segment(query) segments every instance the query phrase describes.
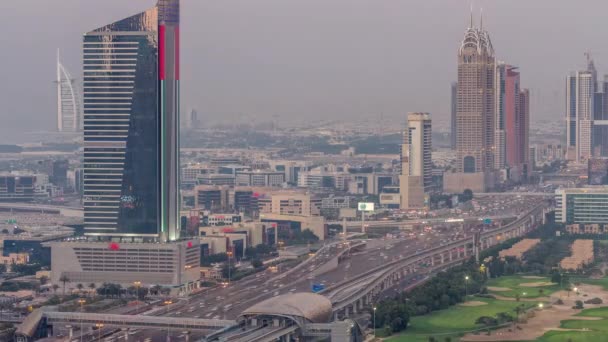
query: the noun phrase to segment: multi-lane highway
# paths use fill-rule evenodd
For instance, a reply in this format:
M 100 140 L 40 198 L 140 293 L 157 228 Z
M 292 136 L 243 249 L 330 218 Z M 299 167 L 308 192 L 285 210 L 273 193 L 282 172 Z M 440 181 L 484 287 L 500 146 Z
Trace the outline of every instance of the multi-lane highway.
M 347 251 L 351 245 L 362 241 L 349 241 L 335 242 L 321 249 L 314 257 L 290 270 L 281 270 L 277 273 L 265 271 L 228 285 L 211 289 L 190 298 L 184 298 L 166 308 L 157 314 L 174 317 L 189 317 L 207 319 L 235 319 L 246 309 L 259 302 L 277 295 L 293 292 L 310 292 L 312 284 L 323 284 L 328 288 L 352 277 L 354 282 L 325 293 L 333 302 L 338 302 L 374 279 L 375 273 L 363 278 L 357 276 L 391 262 L 421 253 L 428 249 L 459 239 L 473 236 L 466 226 L 456 225 L 448 229 L 432 229 L 415 233 L 403 233 L 395 238 L 366 240 L 364 246 Z M 187 335 L 183 332 L 164 332 L 144 330 L 136 330 L 129 332 L 119 332 L 104 339 L 109 342 L 125 340 L 129 336 L 129 341 L 152 342 L 166 341 L 167 336 L 172 336 L 172 341 L 194 340 L 203 336 L 195 334 Z M 430 269 L 402 279 L 403 287 L 422 281 Z M 337 262 L 337 255 L 342 255 L 341 262 Z

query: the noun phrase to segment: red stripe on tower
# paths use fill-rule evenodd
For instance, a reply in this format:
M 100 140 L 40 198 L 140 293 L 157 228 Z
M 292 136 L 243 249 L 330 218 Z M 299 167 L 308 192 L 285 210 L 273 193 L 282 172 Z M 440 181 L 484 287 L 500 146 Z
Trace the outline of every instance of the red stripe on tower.
M 179 26 L 174 27 L 175 33 L 175 79 L 178 80 L 180 79 L 180 41 Z
M 166 47 L 165 49 L 166 41 L 166 29 L 165 25 L 159 25 L 159 52 L 158 50 L 159 56 L 159 79 L 164 81 L 165 77 L 165 68 L 166 60 L 165 55 Z

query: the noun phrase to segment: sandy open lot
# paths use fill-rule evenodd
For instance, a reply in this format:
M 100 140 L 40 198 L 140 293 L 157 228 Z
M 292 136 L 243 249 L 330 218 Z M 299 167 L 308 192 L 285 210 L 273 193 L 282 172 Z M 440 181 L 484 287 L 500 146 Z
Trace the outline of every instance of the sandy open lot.
M 488 305 L 488 303 L 480 301 L 468 301 L 466 302 L 458 304 L 461 306 L 465 306 L 470 307 L 479 306 Z
M 554 283 L 550 282 L 531 282 L 529 283 L 520 283 L 519 286 L 524 287 L 540 287 L 556 285 Z
M 567 291 L 560 291 L 556 292 L 550 296 L 550 302 L 554 302 L 561 298 L 565 305 L 556 305 L 540 310 L 536 310 L 534 317 L 528 318 L 527 323 L 517 323 L 521 330 L 515 328 L 515 323 L 512 327 L 504 328 L 492 332 L 489 336 L 484 333 L 478 335 L 468 334 L 461 339 L 461 341 L 511 341 L 534 340 L 540 337 L 546 332 L 550 330 L 564 330 L 559 327 L 561 321 L 569 319 L 586 320 L 596 320 L 602 318 L 596 317 L 572 317 L 582 310 L 571 309 L 576 300 L 584 300 L 596 297 L 603 299 L 604 303 L 599 305 L 585 304 L 585 309 L 606 306 L 608 306 L 608 292 L 604 291 L 600 286 L 582 284 L 578 287 L 580 295 L 570 292 L 569 297 Z M 588 295 L 585 297 L 581 296 L 584 294 Z
M 509 288 L 501 287 L 497 287 L 489 286 L 486 288 L 490 291 L 499 292 L 508 291 L 512 290 Z

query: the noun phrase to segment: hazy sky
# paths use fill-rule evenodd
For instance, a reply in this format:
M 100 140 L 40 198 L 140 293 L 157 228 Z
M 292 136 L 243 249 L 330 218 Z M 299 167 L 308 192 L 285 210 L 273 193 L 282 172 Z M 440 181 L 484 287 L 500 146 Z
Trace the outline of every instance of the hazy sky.
M 409 111 L 429 111 L 436 122 L 448 119 L 450 82 L 456 78 L 456 53 L 469 20 L 469 0 L 182 0 L 182 109 L 196 107 L 204 120 L 264 120 L 276 115 L 283 121 L 292 119 L 300 121 L 328 118 L 344 119 L 383 115 L 387 118 L 395 118 Z M 81 78 L 81 33 L 146 9 L 154 4 L 156 0 L 0 0 L 1 85 L 0 94 L 1 113 L 0 142 L 23 131 L 52 129 L 55 124 L 56 109 L 54 84 L 56 48 L 61 48 L 65 64 L 76 78 Z M 584 66 L 584 51 L 591 50 L 600 74 L 608 70 L 608 46 L 606 42 L 608 3 L 604 0 L 478 0 L 474 2 L 476 21 L 481 7 L 484 11 L 484 25 L 490 32 L 498 58 L 521 68 L 522 86 L 532 89 L 532 118 L 547 117 L 562 118 L 564 78 L 571 71 Z

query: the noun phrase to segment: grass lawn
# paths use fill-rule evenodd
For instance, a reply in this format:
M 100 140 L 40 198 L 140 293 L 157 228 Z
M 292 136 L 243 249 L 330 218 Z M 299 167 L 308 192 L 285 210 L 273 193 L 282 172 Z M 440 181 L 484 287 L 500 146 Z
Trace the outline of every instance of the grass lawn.
M 559 290 L 559 284 L 557 284 L 539 287 L 532 287 L 522 286 L 519 284 L 525 283 L 550 282 L 550 278 L 546 277 L 536 278 L 533 279 L 520 276 L 502 276 L 504 277 L 495 278 L 488 280 L 487 285 L 489 287 L 497 287 L 508 288 L 511 290 L 505 291 L 488 291 L 491 293 L 507 297 L 515 297 L 518 293 L 521 298 L 534 298 L 541 297 L 540 289 L 544 290 L 542 296 L 547 296 L 554 292 Z M 524 297 L 523 293 L 527 293 Z
M 587 329 L 590 331 L 566 331 L 562 332 L 558 331 L 550 331 L 537 340 L 543 342 L 567 342 L 569 339 L 578 342 L 587 342 L 604 341 L 608 340 L 608 307 L 601 308 L 587 309 L 578 314 L 577 316 L 599 317 L 603 318 L 602 320 L 588 321 L 575 319 L 562 321 L 561 327 L 569 329 Z
M 488 303 L 488 305 L 466 307 L 457 305 L 444 310 L 436 311 L 428 315 L 413 317 L 405 333 L 386 339 L 390 342 L 421 341 L 428 341 L 429 336 L 439 337 L 441 342 L 446 336 L 458 336 L 459 332 L 463 332 L 477 329 L 481 327 L 474 322 L 479 316 L 494 316 L 500 312 L 507 312 L 514 315 L 514 308 L 519 305 L 523 304 L 529 307 L 533 305 L 529 303 L 510 301 L 504 301 L 486 298 L 470 297 L 470 300 L 480 301 Z
M 578 282 L 586 284 L 602 286 L 605 290 L 608 290 L 608 277 L 604 277 L 604 278 L 595 279 L 585 278 L 571 278 L 571 282 L 573 283 L 577 283 Z

